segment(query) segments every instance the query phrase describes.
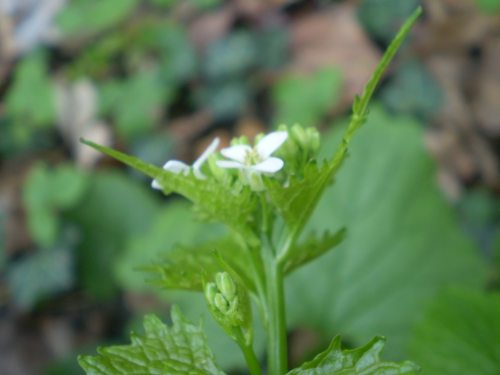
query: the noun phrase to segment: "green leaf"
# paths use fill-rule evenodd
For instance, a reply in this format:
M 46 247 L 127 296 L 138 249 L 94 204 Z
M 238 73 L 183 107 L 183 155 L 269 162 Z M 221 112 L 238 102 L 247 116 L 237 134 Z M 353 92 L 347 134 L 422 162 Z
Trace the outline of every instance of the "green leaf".
M 208 46 L 207 55 L 204 62 L 204 69 L 205 73 L 210 80 L 218 81 L 241 77 L 251 68 L 256 65 L 258 53 L 255 35 L 248 31 L 236 31 L 221 39 L 217 40 Z
M 327 162 L 320 166 L 313 164 L 306 166 L 303 178 L 293 178 L 286 187 L 274 181 L 270 180 L 267 185 L 271 200 L 284 219 L 289 231 L 286 237 L 287 243 L 283 244 L 284 252 L 281 257 L 286 258 L 289 249 L 302 230 L 327 186 L 331 183 L 336 173 L 342 165 L 348 153 L 348 147 L 354 135 L 366 120 L 368 112 L 368 105 L 375 89 L 382 75 L 421 13 L 421 8 L 418 8 L 402 27 L 387 49 L 376 69 L 363 91 L 361 97 L 356 97 L 353 104 L 353 114 L 351 120 L 335 153 Z
M 300 75 L 288 75 L 281 79 L 273 88 L 273 100 L 277 110 L 274 123 L 291 125 L 297 123 L 307 126 L 314 126 L 318 124 L 322 117 L 327 114 L 328 110 L 334 106 L 339 97 L 342 86 L 342 78 L 341 73 L 338 69 L 332 68 L 326 68 L 316 72 L 312 75 L 308 76 Z
M 164 193 L 176 192 L 193 202 L 197 210 L 209 220 L 218 221 L 226 224 L 243 235 L 250 236 L 251 232 L 249 230 L 256 205 L 256 198 L 247 187 L 242 187 L 238 190 L 229 187 L 220 183 L 215 179 L 211 178 L 204 180 L 202 184 L 192 173 L 188 175 L 179 174 L 175 174 L 115 150 L 94 143 L 83 139 L 82 142 L 135 169 L 143 173 L 151 178 L 156 178 L 160 185 L 164 187 Z
M 155 123 L 155 119 L 159 114 L 161 107 L 170 94 L 169 87 L 161 82 L 158 72 L 154 70 L 139 73 L 125 81 L 116 81 L 106 84 L 102 89 L 103 100 L 107 105 L 106 111 L 114 117 L 117 129 L 120 135 L 127 139 L 132 139 L 145 134 L 153 130 Z
M 121 173 L 102 172 L 94 173 L 90 179 L 88 188 L 79 204 L 71 212 L 71 218 L 80 226 L 82 233 L 82 241 L 79 247 L 78 262 L 80 269 L 81 281 L 86 290 L 94 296 L 104 298 L 111 296 L 117 289 L 116 281 L 113 272 L 115 265 L 121 258 L 128 243 L 134 238 L 147 232 L 158 212 L 158 202 L 151 191 L 142 184 Z
M 336 336 L 332 341 L 326 351 L 319 354 L 311 361 L 305 363 L 300 367 L 289 372 L 288 375 L 333 375 L 337 374 L 342 375 L 386 375 L 409 374 L 416 374 L 420 368 L 411 362 L 407 361 L 399 363 L 389 362 L 382 362 L 380 359 L 380 354 L 384 347 L 385 343 L 385 339 L 381 337 L 376 337 L 362 347 L 356 349 L 342 350 L 341 345 L 340 337 Z
M 422 63 L 415 60 L 409 60 L 396 68 L 391 81 L 384 89 L 381 94 L 382 101 L 393 111 L 410 115 L 415 115 L 422 119 L 426 119 L 434 115 L 441 108 L 443 101 L 443 94 L 440 87 Z
M 124 246 L 125 250 L 114 262 L 115 273 L 120 286 L 128 290 L 139 291 L 145 291 L 153 293 L 163 300 L 180 305 L 184 313 L 192 319 L 198 319 L 201 315 L 206 323 L 205 330 L 209 338 L 210 345 L 216 354 L 220 364 L 224 368 L 243 368 L 245 363 L 240 350 L 234 342 L 228 337 L 211 317 L 207 310 L 206 303 L 202 293 L 196 294 L 191 292 L 171 291 L 164 291 L 166 285 L 160 285 L 160 290 L 151 279 L 157 279 L 161 274 L 152 269 L 153 273 L 149 275 L 142 270 L 140 266 L 154 264 L 160 267 L 171 266 L 169 249 L 175 253 L 179 242 L 187 252 L 206 252 L 212 255 L 215 250 L 224 255 L 225 259 L 232 261 L 232 267 L 240 271 L 240 276 L 244 276 L 248 268 L 245 255 L 230 257 L 234 252 L 238 253 L 240 245 L 232 242 L 230 237 L 225 237 L 218 239 L 226 234 L 223 226 L 196 221 L 189 203 L 183 200 L 170 202 L 158 213 L 153 221 L 148 224 L 148 229 L 139 235 L 135 236 Z M 264 348 L 265 336 L 262 329 L 255 332 L 256 346 L 260 354 Z M 202 281 L 200 276 L 204 271 L 195 275 L 194 281 L 198 283 Z M 183 285 L 193 281 L 190 277 L 180 280 Z M 177 278 L 183 269 L 174 269 Z M 193 267 L 205 267 L 201 261 L 199 265 L 193 264 Z M 164 258 L 168 264 L 162 263 Z M 202 249 L 198 248 L 202 244 Z
M 480 10 L 481 10 L 486 13 L 498 13 L 500 10 L 500 0 L 476 0 L 476 3 Z
M 53 249 L 49 249 L 39 250 L 33 254 L 10 265 L 7 272 L 7 282 L 14 301 L 23 311 L 32 308 L 42 297 L 46 297 L 58 292 L 66 290 L 72 286 L 75 280 L 73 266 L 73 255 L 66 247 L 60 245 Z
M 132 343 L 129 345 L 105 347 L 98 349 L 99 356 L 81 356 L 77 359 L 88 375 L 172 374 L 183 375 L 187 374 L 200 375 L 206 375 L 211 374 L 220 375 L 224 374 L 215 363 L 214 357 L 208 346 L 206 337 L 200 325 L 196 326 L 188 322 L 181 314 L 179 309 L 175 305 L 172 309 L 172 326 L 166 326 L 156 317 L 152 315 L 146 316 L 144 320 L 145 333 L 141 335 L 132 333 L 131 338 Z
M 453 289 L 438 295 L 429 308 L 421 322 L 417 325 L 414 336 L 410 344 L 410 353 L 424 369 L 423 374 L 450 375 L 462 374 L 491 375 L 499 374 L 500 368 L 500 295 L 496 293 L 486 293 L 472 290 L 460 289 Z
M 61 165 L 53 169 L 49 169 L 45 164 L 41 163 L 35 165 L 30 172 L 23 189 L 23 202 L 27 210 L 28 218 L 28 227 L 34 240 L 41 246 L 49 246 L 53 245 L 59 233 L 60 221 L 60 211 L 69 209 L 75 206 L 82 197 L 87 185 L 86 175 L 81 171 L 69 165 Z
M 213 240 L 224 233 L 223 227 L 219 225 L 197 222 L 188 204 L 184 201 L 172 201 L 157 213 L 145 232 L 133 237 L 127 244 L 123 253 L 115 264 L 115 272 L 120 285 L 125 288 L 140 291 L 145 289 L 152 290 L 145 282 L 147 275 L 139 269 L 152 264 L 163 266 L 163 260 L 171 264 L 170 254 L 176 253 L 176 249 L 183 248 L 192 249 L 193 252 L 197 252 L 200 245 Z M 202 274 L 195 274 L 192 282 L 197 285 L 195 281 L 200 278 Z M 182 269 L 175 269 L 176 273 L 185 274 Z M 181 281 L 180 285 L 187 285 L 188 281 Z M 169 281 L 163 286 L 173 285 Z M 195 288 L 190 286 L 190 290 Z
M 247 271 L 248 265 L 250 261 L 249 257 L 235 240 L 230 237 L 226 237 L 215 241 L 208 242 L 204 244 L 190 247 L 179 245 L 164 254 L 164 259 L 142 269 L 147 271 L 153 274 L 154 278 L 151 282 L 160 287 L 168 289 L 175 289 L 197 291 L 203 291 L 204 282 L 211 279 L 216 272 L 224 271 L 224 267 L 218 257 L 220 256 L 223 262 L 227 263 L 245 282 L 246 287 L 251 290 L 255 290 L 252 280 Z
M 14 76 L 14 82 L 12 87 L 9 91 L 6 101 L 6 111 L 8 116 L 15 121 L 16 127 L 42 128 L 53 127 L 56 115 L 54 89 L 47 72 L 48 71 L 45 55 L 37 53 L 23 59 L 18 63 Z
M 287 274 L 307 263 L 319 257 L 342 242 L 345 237 L 346 231 L 344 228 L 334 233 L 327 232 L 326 231 L 320 239 L 316 235 L 312 234 L 302 243 L 295 246 L 291 249 L 284 265 L 284 272 Z
M 331 337 L 340 332 L 357 345 L 383 332 L 389 339 L 387 349 L 391 358 L 402 358 L 410 329 L 424 309 L 426 304 L 443 285 L 456 284 L 478 287 L 485 281 L 485 268 L 472 243 L 460 230 L 453 211 L 435 184 L 435 165 L 425 150 L 421 126 L 410 119 L 390 116 L 377 107 L 373 107 L 367 125 L 352 142 L 352 155 L 339 173 L 337 183 L 326 192 L 311 220 L 309 230 L 319 232 L 344 226 L 349 228 L 349 236 L 334 251 L 293 274 L 288 287 L 288 300 L 293 301 L 288 308 L 291 322 L 315 327 Z M 342 136 L 342 129 L 338 129 L 324 138 L 324 153 L 329 154 Z
M 358 10 L 358 15 L 360 22 L 369 34 L 385 42 L 389 42 L 399 26 L 406 18 L 410 16 L 414 9 L 423 2 L 420 0 L 407 0 L 403 1 L 397 0 L 362 0 Z
M 73 0 L 59 13 L 57 21 L 63 33 L 68 34 L 85 34 L 96 33 L 105 29 L 113 26 L 127 17 L 137 5 L 137 0 L 104 1 L 98 0 Z

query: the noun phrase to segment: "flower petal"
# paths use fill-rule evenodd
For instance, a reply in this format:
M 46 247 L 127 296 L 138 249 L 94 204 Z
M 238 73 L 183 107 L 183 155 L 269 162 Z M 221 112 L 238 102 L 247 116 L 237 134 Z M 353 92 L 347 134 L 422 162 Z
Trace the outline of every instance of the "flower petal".
M 218 146 L 220 142 L 220 138 L 215 138 L 211 143 L 205 150 L 196 160 L 193 165 L 194 170 L 196 175 L 196 170 L 200 169 L 202 165 L 210 156 L 210 155 L 214 153 Z
M 188 171 L 190 168 L 188 165 L 183 162 L 176 160 L 169 160 L 164 164 L 163 169 L 173 173 L 178 174 L 182 172 Z
M 221 154 L 225 157 L 231 159 L 238 161 L 236 162 L 244 163 L 246 155 L 246 154 L 252 150 L 250 146 L 248 145 L 236 145 L 229 147 L 221 150 Z
M 273 132 L 265 136 L 260 140 L 256 146 L 256 150 L 263 159 L 266 159 L 284 143 L 288 137 L 288 133 L 285 131 L 279 131 Z
M 236 161 L 220 160 L 219 160 L 215 163 L 221 168 L 233 168 L 244 169 L 247 167 L 244 165 Z
M 253 170 L 266 173 L 275 173 L 281 169 L 284 165 L 284 163 L 282 159 L 274 157 L 271 157 L 258 164 L 251 167 L 249 167 Z
M 158 181 L 155 179 L 154 179 L 151 184 L 151 187 L 154 189 L 158 190 L 162 190 L 162 188 Z

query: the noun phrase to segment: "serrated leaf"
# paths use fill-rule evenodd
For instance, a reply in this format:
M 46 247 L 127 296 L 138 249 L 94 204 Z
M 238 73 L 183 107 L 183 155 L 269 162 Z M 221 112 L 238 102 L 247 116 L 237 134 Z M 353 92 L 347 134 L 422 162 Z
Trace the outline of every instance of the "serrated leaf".
M 412 356 L 422 366 L 424 375 L 455 375 L 459 374 L 492 375 L 500 373 L 500 295 L 496 293 L 486 293 L 478 291 L 463 289 L 452 289 L 437 296 L 421 321 L 416 327 L 415 334 L 410 344 L 410 352 Z
M 340 337 L 336 336 L 330 344 L 327 350 L 319 354 L 312 360 L 289 372 L 288 375 L 373 375 L 381 375 L 416 374 L 420 368 L 413 363 L 408 361 L 398 363 L 381 361 L 380 354 L 384 347 L 385 343 L 385 339 L 381 337 L 375 337 L 368 343 L 362 347 L 354 349 L 342 350 Z
M 179 309 L 175 305 L 172 309 L 172 326 L 164 325 L 156 316 L 150 315 L 146 316 L 144 320 L 145 333 L 143 335 L 131 333 L 131 345 L 105 347 L 98 349 L 99 356 L 81 356 L 77 359 L 88 375 L 122 375 L 138 374 L 207 375 L 211 374 L 220 375 L 224 374 L 215 363 L 214 357 L 208 346 L 206 337 L 200 325 L 196 326 L 188 322 L 182 315 Z
M 291 250 L 284 264 L 284 272 L 287 274 L 307 263 L 321 256 L 334 247 L 341 243 L 345 236 L 346 232 L 345 228 L 344 228 L 334 233 L 326 232 L 319 239 L 316 235 L 312 234 L 303 242 L 294 246 Z
M 319 232 L 346 226 L 350 234 L 336 249 L 292 275 L 288 289 L 288 300 L 293 301 L 288 308 L 290 322 L 314 327 L 331 337 L 341 329 L 343 336 L 358 345 L 376 335 L 383 334 L 388 337 L 387 351 L 391 358 L 401 358 L 412 327 L 427 303 L 443 285 L 456 284 L 478 287 L 485 281 L 485 268 L 469 238 L 461 232 L 452 209 L 436 186 L 434 164 L 424 148 L 422 127 L 411 119 L 391 116 L 374 105 L 367 125 L 352 142 L 352 154 L 339 174 L 336 184 L 326 192 L 311 220 L 308 230 Z M 342 135 L 342 129 L 337 129 L 332 134 L 324 136 L 324 152 L 329 154 Z
M 148 279 L 157 278 L 157 274 L 148 275 L 138 268 L 143 265 L 156 264 L 161 266 L 162 255 L 168 258 L 168 250 L 175 250 L 177 244 L 182 243 L 188 250 L 199 251 L 197 247 L 201 244 L 212 244 L 228 233 L 222 225 L 207 223 L 196 220 L 190 204 L 184 200 L 180 200 L 168 203 L 148 226 L 147 231 L 129 241 L 124 251 L 114 262 L 115 273 L 120 286 L 128 290 L 153 292 L 160 299 L 175 303 L 180 305 L 184 313 L 192 319 L 198 319 L 202 316 L 205 323 L 205 332 L 222 368 L 243 368 L 245 363 L 240 350 L 237 346 L 222 330 L 209 314 L 207 310 L 206 302 L 202 293 L 197 293 L 160 289 L 155 285 L 151 285 Z M 234 269 L 247 270 L 249 265 L 244 256 L 229 257 L 230 253 L 239 252 L 238 247 L 227 246 L 227 254 L 225 258 L 235 261 L 240 267 L 233 265 Z M 265 336 L 262 328 L 255 331 L 255 348 L 258 353 L 263 353 L 265 342 Z M 211 253 L 216 249 L 225 255 L 225 250 L 220 247 L 205 248 Z M 245 272 L 239 272 L 240 276 Z M 100 251 L 97 255 L 102 256 Z
M 140 268 L 149 273 L 154 277 L 148 281 L 159 287 L 167 289 L 175 289 L 193 291 L 203 291 L 203 287 L 207 280 L 211 280 L 216 273 L 224 270 L 223 263 L 217 258 L 219 257 L 238 273 L 239 277 L 245 282 L 246 287 L 252 290 L 256 290 L 251 278 L 247 273 L 247 266 L 250 261 L 237 242 L 230 237 L 226 237 L 216 241 L 212 241 L 204 244 L 190 247 L 179 245 L 164 254 L 164 259 L 159 261 L 152 265 Z
M 244 186 L 238 193 L 213 179 L 204 180 L 201 184 L 199 179 L 192 174 L 187 175 L 179 174 L 175 174 L 150 164 L 144 162 L 137 158 L 125 154 L 107 147 L 102 146 L 86 140 L 82 140 L 82 142 L 114 158 L 156 180 L 163 186 L 166 193 L 175 192 L 183 196 L 193 202 L 195 206 L 207 219 L 224 223 L 233 229 L 247 236 L 251 235 L 249 229 L 255 208 L 256 204 L 256 199 L 249 189 Z
M 353 136 L 366 120 L 368 112 L 368 105 L 382 75 L 421 13 L 421 8 L 418 8 L 402 27 L 387 49 L 376 69 L 363 91 L 361 97 L 355 99 L 353 105 L 353 114 L 350 122 L 336 151 L 329 161 L 320 166 L 312 164 L 306 166 L 303 178 L 293 178 L 287 186 L 283 186 L 271 180 L 267 185 L 272 202 L 284 218 L 293 239 L 288 242 L 293 243 L 312 213 L 318 201 L 326 188 L 332 181 L 336 173 L 340 168 L 348 154 L 348 148 Z

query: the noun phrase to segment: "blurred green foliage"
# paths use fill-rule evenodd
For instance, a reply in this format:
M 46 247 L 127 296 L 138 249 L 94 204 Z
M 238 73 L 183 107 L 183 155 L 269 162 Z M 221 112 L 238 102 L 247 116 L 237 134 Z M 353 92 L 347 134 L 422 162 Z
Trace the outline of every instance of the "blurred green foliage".
M 157 71 L 152 70 L 138 73 L 127 80 L 117 80 L 109 82 L 102 86 L 101 97 L 101 109 L 103 114 L 107 114 L 114 117 L 117 131 L 124 139 L 131 140 L 152 132 L 160 116 L 162 106 L 169 95 L 168 86 L 162 86 L 161 81 Z
M 9 265 L 6 275 L 9 288 L 13 299 L 17 306 L 23 310 L 31 309 L 41 298 L 50 297 L 59 292 L 66 291 L 75 284 L 74 257 L 71 248 L 75 240 L 70 237 L 64 239 L 58 244 L 52 247 L 39 250 Z
M 32 168 L 26 180 L 23 191 L 23 201 L 27 211 L 28 227 L 34 240 L 39 246 L 44 247 L 52 246 L 56 241 L 60 232 L 61 220 L 60 212 L 67 211 L 76 205 L 82 197 L 86 187 L 87 179 L 86 175 L 81 171 L 70 165 L 61 165 L 56 168 L 50 169 L 46 164 L 40 163 Z
M 293 124 L 297 123 L 306 126 L 311 126 L 318 125 L 321 119 L 335 104 L 338 100 L 342 86 L 342 79 L 341 72 L 337 69 L 332 67 L 320 70 L 311 75 L 289 75 L 284 77 L 274 86 L 273 93 L 273 98 L 276 108 L 276 114 L 274 120 L 274 124 Z
M 69 5 L 62 10 L 58 17 L 58 24 L 64 34 L 86 34 L 99 32 L 114 25 L 127 17 L 130 13 L 138 4 L 138 0 L 103 1 L 99 0 L 72 0 Z
M 390 41 L 404 20 L 412 13 L 414 9 L 421 5 L 421 0 L 362 0 L 358 10 L 358 17 L 361 23 L 369 34 L 385 43 Z
M 151 193 L 144 185 L 122 174 L 114 172 L 95 173 L 89 181 L 89 186 L 78 206 L 71 212 L 71 217 L 80 228 L 82 240 L 78 249 L 78 266 L 82 285 L 88 293 L 98 298 L 110 298 L 118 292 L 118 288 L 115 277 L 113 277 L 113 269 L 123 254 L 124 250 L 133 237 L 146 231 L 151 225 L 159 209 L 158 202 Z
M 498 13 L 500 10 L 500 0 L 476 0 L 476 3 L 481 10 L 487 13 Z
M 348 228 L 347 237 L 339 247 L 316 262 L 292 275 L 287 289 L 291 324 L 316 328 L 326 339 L 338 333 L 357 345 L 382 332 L 389 339 L 386 351 L 389 358 L 397 359 L 407 356 L 405 349 L 411 333 L 411 329 L 429 301 L 444 286 L 457 284 L 480 288 L 486 280 L 486 269 L 472 243 L 461 231 L 451 209 L 435 185 L 435 168 L 422 143 L 422 131 L 414 120 L 403 117 L 393 117 L 374 106 L 366 126 L 352 143 L 351 156 L 346 162 L 335 183 L 320 203 L 311 224 L 311 230 L 318 232 L 343 226 Z M 324 153 L 330 156 L 340 140 L 340 131 L 336 129 L 324 139 Z
M 2 122 L 2 137 L 0 137 L 0 154 L 14 154 L 31 149 L 35 149 L 44 144 L 50 144 L 49 140 L 44 138 L 48 130 L 53 128 L 56 116 L 54 88 L 49 77 L 45 53 L 38 52 L 20 61 L 15 70 L 12 86 L 7 95 L 5 103 L 5 117 Z
M 391 82 L 381 91 L 381 99 L 388 108 L 395 112 L 416 116 L 418 118 L 426 120 L 434 115 L 442 108 L 443 100 L 443 94 L 441 89 L 435 80 L 430 74 L 423 64 L 415 60 L 408 60 L 398 66 L 395 71 Z
M 500 367 L 500 295 L 496 293 L 487 293 L 473 290 L 461 289 L 452 289 L 437 296 L 416 328 L 415 335 L 411 342 L 410 353 L 416 362 L 422 366 L 422 375 L 449 375 L 464 374 L 493 375 L 498 374 Z

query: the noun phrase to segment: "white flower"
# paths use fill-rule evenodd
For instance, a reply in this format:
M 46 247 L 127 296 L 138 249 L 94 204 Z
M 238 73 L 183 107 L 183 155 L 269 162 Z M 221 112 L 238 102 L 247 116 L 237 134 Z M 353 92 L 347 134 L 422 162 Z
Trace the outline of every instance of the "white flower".
M 219 167 L 224 168 L 235 168 L 250 172 L 272 173 L 276 173 L 283 167 L 284 163 L 282 159 L 270 155 L 277 150 L 286 140 L 288 136 L 287 131 L 277 131 L 264 136 L 253 148 L 248 145 L 237 145 L 222 149 L 221 154 L 225 157 L 233 160 L 221 160 L 216 162 Z
M 173 173 L 178 174 L 182 173 L 187 176 L 191 170 L 198 179 L 204 179 L 207 177 L 201 172 L 201 168 L 205 161 L 214 153 L 218 146 L 220 142 L 219 138 L 215 138 L 212 142 L 207 148 L 196 160 L 193 164 L 192 167 L 181 161 L 175 160 L 170 160 L 165 163 L 163 169 Z M 162 188 L 158 181 L 154 179 L 151 184 L 152 188 L 157 189 L 162 189 Z

